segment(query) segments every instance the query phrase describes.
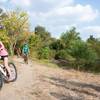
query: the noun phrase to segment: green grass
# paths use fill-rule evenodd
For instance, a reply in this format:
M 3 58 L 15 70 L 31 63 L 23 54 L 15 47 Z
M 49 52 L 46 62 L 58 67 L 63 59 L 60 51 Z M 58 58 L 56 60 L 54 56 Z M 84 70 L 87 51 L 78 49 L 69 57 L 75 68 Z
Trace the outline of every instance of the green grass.
M 59 66 L 57 64 L 53 63 L 49 60 L 45 59 L 41 59 L 41 60 L 34 58 L 33 60 L 35 61 L 48 67 L 58 68 Z

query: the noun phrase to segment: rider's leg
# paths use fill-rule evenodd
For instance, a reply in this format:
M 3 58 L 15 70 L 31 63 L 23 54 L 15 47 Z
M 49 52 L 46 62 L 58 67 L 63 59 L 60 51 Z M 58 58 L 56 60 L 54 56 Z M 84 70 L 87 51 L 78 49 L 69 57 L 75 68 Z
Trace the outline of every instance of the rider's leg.
M 10 69 L 8 65 L 8 57 L 4 57 L 4 65 L 6 68 L 8 72 L 10 77 L 11 77 L 11 73 Z

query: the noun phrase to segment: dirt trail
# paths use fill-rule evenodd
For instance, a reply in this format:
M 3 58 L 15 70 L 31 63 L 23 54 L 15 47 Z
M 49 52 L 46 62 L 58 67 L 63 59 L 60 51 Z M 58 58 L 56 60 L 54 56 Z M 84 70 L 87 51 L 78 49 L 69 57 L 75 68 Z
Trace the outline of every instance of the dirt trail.
M 30 60 L 28 65 L 23 63 L 23 59 L 15 57 L 14 59 L 13 59 L 17 67 L 18 73 L 18 78 L 16 82 L 11 83 L 7 84 L 5 83 L 1 91 L 0 92 L 0 100 L 100 100 L 100 75 L 95 75 L 87 73 L 77 72 L 73 70 L 65 70 L 58 68 L 52 68 L 44 66 L 44 65 L 38 64 L 35 62 L 31 62 Z

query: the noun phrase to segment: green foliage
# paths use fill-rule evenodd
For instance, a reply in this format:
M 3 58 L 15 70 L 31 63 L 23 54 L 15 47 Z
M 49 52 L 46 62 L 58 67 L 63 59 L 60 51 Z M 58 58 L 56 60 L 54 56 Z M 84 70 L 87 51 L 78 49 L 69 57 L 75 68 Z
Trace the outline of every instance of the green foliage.
M 7 49 L 9 49 L 10 44 L 9 43 L 10 39 L 5 32 L 6 31 L 0 30 L 0 39 L 4 44 Z
M 91 65 L 91 63 L 94 63 L 95 59 L 96 61 L 97 55 L 91 48 L 90 49 L 86 43 L 80 40 L 76 40 L 78 41 L 73 42 L 73 46 L 72 44 L 70 48 L 70 53 L 75 59 L 76 57 L 75 65 L 76 63 L 76 67 L 81 67 L 79 66 L 84 67 L 86 64 Z
M 60 50 L 56 53 L 55 58 L 55 59 L 59 59 L 68 60 L 70 61 L 75 59 L 66 51 L 68 50 L 63 50 L 65 49 L 61 50 Z
M 92 70 L 93 71 L 100 72 L 100 39 L 98 37 L 98 39 L 93 37 L 92 34 L 87 40 L 88 46 L 92 48 L 91 49 L 95 51 L 97 54 L 97 58 L 93 64 L 91 64 L 91 68 L 88 67 L 88 69 Z M 89 66 L 88 64 L 87 66 Z
M 75 30 L 77 29 L 74 27 L 73 27 L 69 30 L 68 30 L 61 35 L 60 39 L 56 39 L 51 37 L 51 33 L 46 30 L 45 27 L 41 26 L 36 26 L 35 29 L 34 34 L 31 35 L 30 33 L 29 27 L 28 14 L 25 12 L 19 9 L 13 11 L 3 12 L 2 8 L 1 10 L 0 8 L 0 25 L 4 25 L 4 29 L 0 30 L 0 39 L 5 45 L 11 54 L 13 54 L 13 51 L 15 47 L 20 48 L 22 48 L 23 43 L 27 40 L 29 44 L 30 51 L 30 55 L 33 59 L 33 57 L 41 59 L 55 59 L 53 58 L 66 60 L 73 63 L 71 63 L 71 66 L 75 66 L 73 67 L 79 69 L 93 70 L 100 71 L 100 39 L 95 38 L 91 35 L 86 42 L 82 41 L 79 35 L 81 34 Z
M 100 40 L 93 37 L 94 36 L 89 36 L 91 37 L 87 39 L 87 42 L 89 46 L 90 47 L 97 53 L 99 60 L 100 58 Z
M 35 34 L 39 36 L 40 36 L 40 38 L 44 41 L 49 41 L 47 40 L 51 37 L 49 32 L 45 30 L 45 27 L 40 26 L 36 26 L 38 27 L 35 27 Z
M 7 14 L 3 11 L 4 10 L 0 8 L 0 25 L 2 21 L 6 19 L 5 18 L 7 17 Z
M 37 49 L 41 47 L 42 45 L 42 41 L 40 37 L 36 35 L 31 35 L 29 38 L 29 45 L 31 49 L 37 48 Z
M 13 47 L 15 47 L 14 44 L 15 46 L 17 42 L 22 40 L 25 39 L 25 36 L 24 36 L 26 32 L 27 32 L 29 28 L 28 19 L 27 13 L 19 10 L 14 10 L 16 11 L 10 11 L 6 12 L 6 15 L 5 13 L 6 16 L 0 16 L 1 20 L 2 20 L 1 23 L 4 27 L 5 32 L 8 36 L 10 39 L 10 50 L 12 55 L 13 55 L 14 49 Z
M 61 40 L 63 43 L 65 47 L 66 49 L 66 47 L 69 48 L 72 42 L 76 40 L 80 39 L 79 34 L 79 32 L 76 32 L 76 28 L 74 27 L 73 27 L 68 31 L 67 31 L 61 35 Z
M 7 15 L 6 19 L 2 21 L 2 22 L 5 27 L 6 31 L 7 31 L 8 35 L 18 36 L 18 35 L 26 30 L 28 30 L 28 24 L 29 26 L 28 22 L 28 18 L 27 13 L 26 13 L 22 11 L 17 10 L 13 11 L 9 11 L 7 14 Z
M 60 41 L 62 40 L 57 40 L 53 41 L 50 45 L 50 48 L 57 51 L 63 49 L 64 47 L 62 42 Z
M 49 59 L 50 55 L 49 57 L 50 51 L 49 47 L 44 47 L 40 49 L 38 53 L 39 60 L 40 59 Z

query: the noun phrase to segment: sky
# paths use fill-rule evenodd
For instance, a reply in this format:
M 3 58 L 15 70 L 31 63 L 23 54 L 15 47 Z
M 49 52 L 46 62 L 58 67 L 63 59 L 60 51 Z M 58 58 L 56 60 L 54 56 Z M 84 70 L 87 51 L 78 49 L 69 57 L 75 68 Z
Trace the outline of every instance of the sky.
M 38 25 L 44 26 L 45 27 L 47 31 L 51 32 L 52 36 L 58 38 L 60 37 L 63 32 L 65 32 L 73 26 L 76 27 L 76 31 L 80 32 L 80 36 L 85 40 L 86 39 L 91 35 L 93 35 L 97 38 L 100 38 L 100 8 L 99 3 L 100 5 L 100 0 L 0 0 L 0 7 L 7 10 L 11 10 L 13 9 L 20 8 L 25 11 L 29 14 L 29 19 L 31 26 L 31 30 L 35 30 L 33 29 Z

